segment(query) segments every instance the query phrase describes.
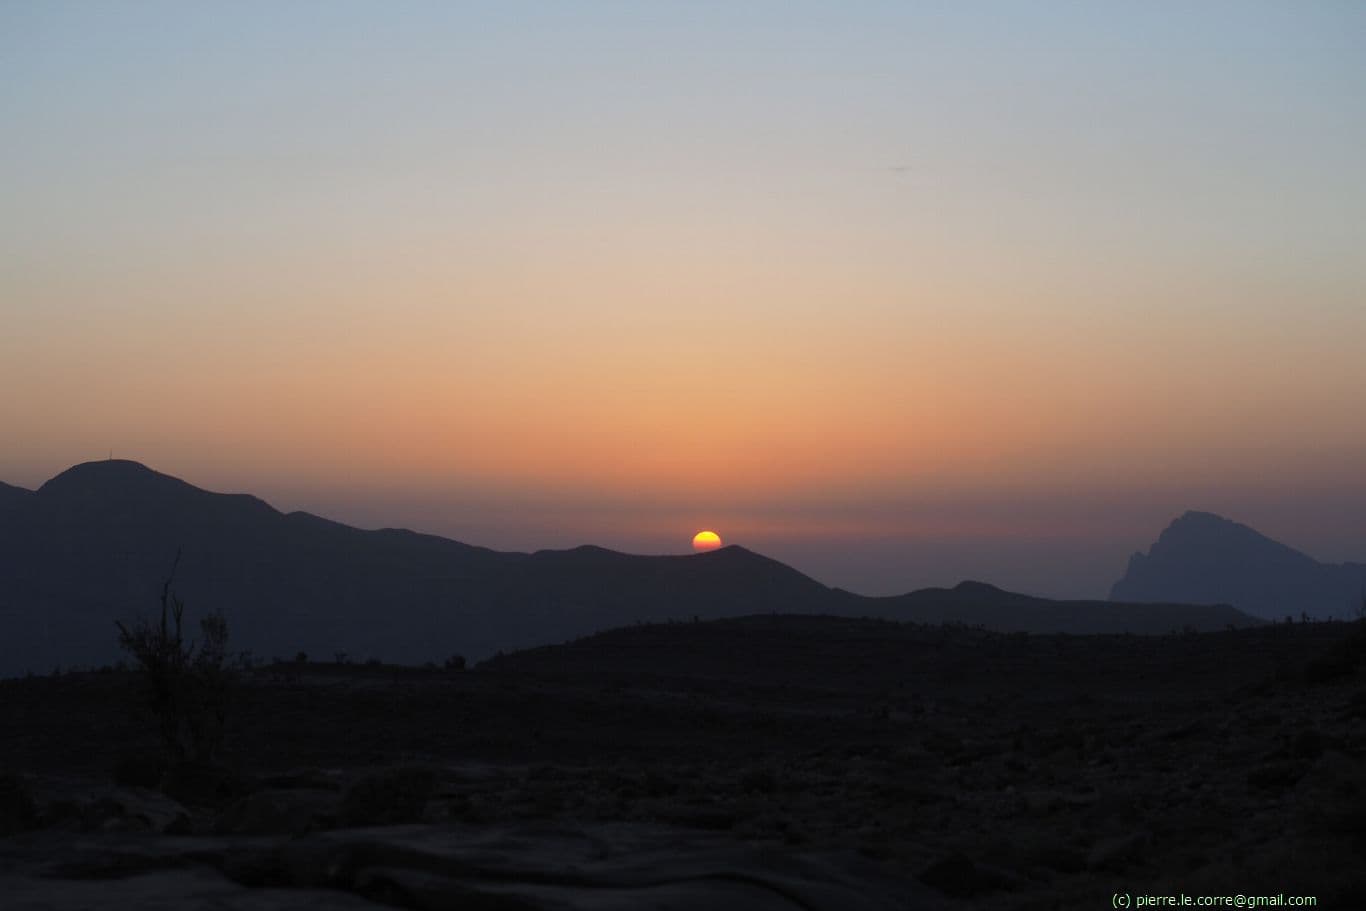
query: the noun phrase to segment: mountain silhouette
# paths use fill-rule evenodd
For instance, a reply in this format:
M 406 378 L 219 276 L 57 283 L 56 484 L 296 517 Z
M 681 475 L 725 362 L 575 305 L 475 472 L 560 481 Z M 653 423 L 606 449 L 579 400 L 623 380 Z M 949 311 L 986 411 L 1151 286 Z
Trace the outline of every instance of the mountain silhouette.
M 589 546 L 560 551 L 502 552 L 401 529 L 361 530 L 302 512 L 282 513 L 252 495 L 211 493 L 132 461 L 110 460 L 76 465 L 31 492 L 6 485 L 0 492 L 0 675 L 116 660 L 114 620 L 151 614 L 174 559 L 180 554 L 173 588 L 185 601 L 191 621 L 216 608 L 228 617 L 234 649 L 253 651 L 255 658 L 291 657 L 300 649 L 321 660 L 345 651 L 350 657 L 417 663 L 460 653 L 474 660 L 501 651 L 559 642 L 609 628 L 643 622 L 718 618 L 760 613 L 829 614 L 924 622 L 962 622 L 1000 630 L 1162 633 L 1186 627 L 1217 629 L 1256 622 L 1231 608 L 1048 601 L 969 582 L 952 589 L 930 589 L 890 598 L 869 598 L 825 586 L 790 567 L 737 545 L 688 556 L 637 556 Z
M 1128 602 L 1171 601 L 1231 604 L 1254 615 L 1274 619 L 1289 615 L 1298 619 L 1302 612 L 1311 617 L 1353 617 L 1366 586 L 1366 563 L 1327 564 L 1263 535 L 1249 527 L 1211 513 L 1191 511 L 1171 522 L 1146 554 L 1136 553 L 1131 557 L 1125 575 L 1111 587 L 1111 600 Z
M 16 505 L 32 495 L 32 491 L 0 482 L 0 510 Z

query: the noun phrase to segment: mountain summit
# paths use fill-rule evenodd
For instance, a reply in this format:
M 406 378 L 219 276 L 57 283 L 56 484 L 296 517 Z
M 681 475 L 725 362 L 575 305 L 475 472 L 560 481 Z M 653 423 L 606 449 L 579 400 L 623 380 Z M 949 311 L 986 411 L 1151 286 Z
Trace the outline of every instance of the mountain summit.
M 1110 597 L 1114 601 L 1147 602 L 1225 603 L 1266 618 L 1299 617 L 1301 613 L 1320 618 L 1352 616 L 1366 584 L 1366 564 L 1326 564 L 1239 523 L 1208 512 L 1190 511 L 1175 519 L 1160 535 L 1147 553 L 1132 554 L 1125 575 L 1112 586 Z
M 224 510 L 244 510 L 257 515 L 274 511 L 262 500 L 246 494 L 222 494 L 205 491 L 177 478 L 156 471 L 136 461 L 109 459 L 78 464 L 47 481 L 36 492 L 37 499 L 50 508 L 74 510 L 84 513 L 97 512 L 141 515 L 147 517 L 194 511 L 212 513 Z

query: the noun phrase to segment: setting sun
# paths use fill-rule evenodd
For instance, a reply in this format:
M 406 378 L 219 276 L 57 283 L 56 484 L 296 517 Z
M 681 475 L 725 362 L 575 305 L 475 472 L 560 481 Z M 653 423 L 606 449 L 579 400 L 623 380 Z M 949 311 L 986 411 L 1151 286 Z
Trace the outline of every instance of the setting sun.
M 721 538 L 716 532 L 705 530 L 697 533 L 692 540 L 692 546 L 695 552 L 700 552 L 711 551 L 720 548 L 722 544 Z

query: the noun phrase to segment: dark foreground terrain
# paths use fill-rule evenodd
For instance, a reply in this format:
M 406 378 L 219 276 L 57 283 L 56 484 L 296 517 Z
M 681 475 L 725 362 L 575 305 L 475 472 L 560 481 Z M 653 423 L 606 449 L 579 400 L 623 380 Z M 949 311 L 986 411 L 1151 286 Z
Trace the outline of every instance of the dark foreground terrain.
M 821 617 L 758 617 L 623 629 L 563 646 L 501 656 L 469 671 L 301 663 L 244 671 L 236 685 L 220 769 L 163 771 L 154 728 L 131 671 L 0 681 L 0 894 L 5 908 L 308 908 L 613 909 L 1110 908 L 1112 893 L 1309 894 L 1326 908 L 1361 908 L 1366 886 L 1358 861 L 1366 844 L 1366 648 L 1362 624 L 1301 624 L 1175 636 L 1026 636 Z

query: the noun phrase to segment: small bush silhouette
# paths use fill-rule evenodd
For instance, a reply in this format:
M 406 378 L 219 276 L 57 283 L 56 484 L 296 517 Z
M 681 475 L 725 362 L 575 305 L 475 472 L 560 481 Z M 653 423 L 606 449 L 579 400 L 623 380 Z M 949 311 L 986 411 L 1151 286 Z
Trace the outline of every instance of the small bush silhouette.
M 160 594 L 161 613 L 158 624 L 141 617 L 129 627 L 116 620 L 120 646 L 135 659 L 147 685 L 148 704 L 159 722 L 161 737 L 172 762 L 208 763 L 221 743 L 230 673 L 225 664 L 228 635 L 227 623 L 220 611 L 209 612 L 200 621 L 201 639 L 186 643 L 183 633 L 184 603 L 170 589 L 180 557 L 179 552 Z
M 1358 620 L 1349 634 L 1334 643 L 1322 653 L 1308 662 L 1304 668 L 1304 679 L 1311 684 L 1325 684 L 1347 679 L 1366 667 L 1366 624 Z

